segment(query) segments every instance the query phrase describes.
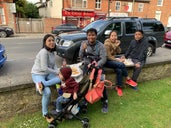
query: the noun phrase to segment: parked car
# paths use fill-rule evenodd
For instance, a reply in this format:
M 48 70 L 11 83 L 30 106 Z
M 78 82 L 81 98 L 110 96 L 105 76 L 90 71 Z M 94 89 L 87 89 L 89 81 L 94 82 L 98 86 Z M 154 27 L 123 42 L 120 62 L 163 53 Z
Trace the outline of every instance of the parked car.
M 72 24 L 63 24 L 58 26 L 54 28 L 53 27 L 52 34 L 57 34 L 58 35 L 65 32 L 76 31 L 78 31 L 82 29 Z
M 169 31 L 165 33 L 164 40 L 164 45 L 167 47 L 171 47 L 171 31 Z
M 0 37 L 3 38 L 8 37 L 14 34 L 14 32 L 12 28 L 5 26 L 0 26 Z
M 74 63 L 78 61 L 79 60 L 78 55 L 80 47 L 82 41 L 86 40 L 86 31 L 90 28 L 95 28 L 97 31 L 97 38 L 100 42 L 104 43 L 105 39 L 109 37 L 109 33 L 113 30 L 117 31 L 118 34 L 118 38 L 121 42 L 120 46 L 122 50 L 123 55 L 126 51 L 132 39 L 134 38 L 134 34 L 137 29 L 142 30 L 143 30 L 146 37 L 148 37 L 149 43 L 148 51 L 147 55 L 152 57 L 152 54 L 156 52 L 156 47 L 161 47 L 164 41 L 164 35 L 165 33 L 163 24 L 159 21 L 155 19 L 151 18 L 147 18 L 129 17 L 113 17 L 109 19 L 105 19 L 97 20 L 91 23 L 81 30 L 82 31 L 66 34 L 62 35 L 64 34 L 59 35 L 56 39 L 56 43 L 57 45 L 56 50 L 58 55 L 66 59 L 68 63 Z
M 0 68 L 3 66 L 7 58 L 7 56 L 5 52 L 5 48 L 1 43 L 0 45 Z

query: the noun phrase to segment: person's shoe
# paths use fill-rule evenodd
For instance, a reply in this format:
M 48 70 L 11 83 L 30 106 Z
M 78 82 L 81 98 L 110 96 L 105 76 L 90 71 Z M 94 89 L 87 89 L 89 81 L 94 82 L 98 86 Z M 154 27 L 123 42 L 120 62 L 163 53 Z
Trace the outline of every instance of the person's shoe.
M 127 84 L 134 87 L 137 86 L 137 83 L 131 79 L 127 79 L 129 80 L 126 80 L 126 84 Z
M 53 116 L 58 116 L 60 112 L 55 111 L 57 110 L 53 110 L 49 112 L 51 113 L 49 114 L 55 115 Z
M 138 91 L 138 87 L 136 85 L 135 87 L 131 86 L 132 89 L 136 91 Z
M 54 118 L 49 114 L 47 114 L 43 116 L 46 120 L 49 124 L 50 123 L 54 121 Z
M 39 83 L 36 83 L 36 90 L 40 93 L 38 94 L 42 94 L 43 88 L 44 87 L 42 83 L 41 82 L 37 82 Z
M 117 92 L 118 96 L 123 96 L 122 90 L 123 89 L 117 86 L 115 88 Z
M 103 103 L 102 108 L 101 112 L 102 110 L 102 113 L 107 113 L 108 111 L 108 103 Z

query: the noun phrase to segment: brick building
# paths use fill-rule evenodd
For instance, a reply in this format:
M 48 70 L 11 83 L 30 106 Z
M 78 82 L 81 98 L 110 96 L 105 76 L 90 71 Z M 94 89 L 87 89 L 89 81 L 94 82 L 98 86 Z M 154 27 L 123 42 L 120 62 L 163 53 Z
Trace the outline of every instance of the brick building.
M 39 8 L 39 15 L 40 13 L 42 17 L 52 18 L 56 18 L 61 19 L 62 24 L 63 23 L 72 23 L 80 27 L 83 27 L 95 20 L 101 18 L 105 18 L 109 16 L 111 17 L 114 16 L 132 16 L 144 18 L 155 18 L 159 20 L 166 26 L 171 28 L 171 1 L 169 0 L 52 0 L 47 0 L 46 2 L 42 4 L 41 8 Z
M 67 23 L 68 22 L 73 23 L 81 27 L 82 27 L 95 20 L 99 18 L 103 18 L 107 16 L 135 16 L 143 18 L 155 18 L 161 21 L 165 26 L 170 27 L 171 27 L 171 1 L 169 0 L 63 0 L 62 17 L 63 23 Z
M 15 29 L 15 14 L 14 16 L 15 10 L 15 6 L 13 2 L 13 0 L 0 0 L 0 25 L 3 26 L 8 26 L 14 29 Z

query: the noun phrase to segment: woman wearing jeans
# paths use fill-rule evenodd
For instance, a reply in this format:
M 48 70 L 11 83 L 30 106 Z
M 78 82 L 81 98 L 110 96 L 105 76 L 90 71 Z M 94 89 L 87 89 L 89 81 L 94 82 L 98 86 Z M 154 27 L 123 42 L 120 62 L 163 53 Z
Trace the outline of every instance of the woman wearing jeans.
M 56 64 L 55 53 L 54 54 L 55 49 L 54 36 L 50 34 L 48 34 L 44 36 L 43 42 L 43 46 L 42 48 L 36 56 L 36 58 L 33 65 L 31 73 L 32 73 L 32 79 L 36 86 L 36 91 L 38 91 L 42 96 L 42 112 L 44 117 L 46 117 L 48 113 L 48 107 L 50 100 L 51 95 L 51 91 L 49 87 L 58 83 L 60 83 L 60 80 L 58 76 L 57 77 L 58 72 L 59 72 Z
M 122 93 L 122 88 L 123 84 L 122 79 L 123 81 L 123 76 L 126 77 L 126 83 L 129 84 L 136 84 L 135 82 L 131 80 L 131 79 L 128 75 L 128 73 L 126 69 L 125 64 L 122 62 L 124 62 L 124 58 L 115 58 L 115 55 L 121 52 L 121 48 L 119 47 L 120 43 L 119 39 L 118 41 L 117 38 L 117 33 L 116 31 L 112 31 L 109 36 L 109 39 L 106 39 L 104 44 L 107 52 L 107 63 L 106 61 L 105 66 L 109 68 L 113 68 L 115 70 L 116 74 L 116 83 L 117 87 L 116 85 L 117 94 L 120 96 L 124 95 Z

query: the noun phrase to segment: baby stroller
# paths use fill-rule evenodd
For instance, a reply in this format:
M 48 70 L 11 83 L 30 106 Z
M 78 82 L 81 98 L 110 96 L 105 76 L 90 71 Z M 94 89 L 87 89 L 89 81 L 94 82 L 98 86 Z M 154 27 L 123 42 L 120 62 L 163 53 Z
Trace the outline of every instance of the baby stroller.
M 85 96 L 87 92 L 89 87 L 90 81 L 87 75 L 84 75 L 83 79 L 79 82 L 79 87 L 78 94 L 77 92 L 78 98 L 75 100 L 74 101 L 71 97 L 71 99 L 68 103 L 64 104 L 64 106 L 61 112 L 57 115 L 55 115 L 49 114 L 47 118 L 46 119 L 48 122 L 49 123 L 48 128 L 56 128 L 59 122 L 60 122 L 64 119 L 68 119 L 75 118 L 81 121 L 82 125 L 83 128 L 89 128 L 89 119 L 87 118 L 83 118 L 79 117 L 79 115 L 78 114 L 82 112 L 83 113 L 85 113 L 85 110 L 83 106 L 82 108 L 81 102 L 84 97 Z

